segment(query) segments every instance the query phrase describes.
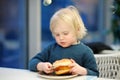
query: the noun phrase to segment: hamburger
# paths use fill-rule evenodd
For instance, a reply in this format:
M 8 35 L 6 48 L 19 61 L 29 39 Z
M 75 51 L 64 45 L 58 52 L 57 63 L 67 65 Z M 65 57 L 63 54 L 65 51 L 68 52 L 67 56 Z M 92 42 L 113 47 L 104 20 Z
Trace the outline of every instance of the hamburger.
M 56 76 L 57 75 L 70 74 L 70 72 L 69 72 L 71 68 L 72 67 L 67 66 L 69 65 L 73 62 L 69 59 L 60 59 L 62 60 L 58 60 L 53 63 L 53 68 L 55 72 Z

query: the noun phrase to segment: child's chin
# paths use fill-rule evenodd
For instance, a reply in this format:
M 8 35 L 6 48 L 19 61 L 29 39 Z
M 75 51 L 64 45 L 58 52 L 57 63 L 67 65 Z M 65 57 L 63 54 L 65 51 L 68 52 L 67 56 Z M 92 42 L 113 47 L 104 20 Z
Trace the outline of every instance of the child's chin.
M 60 45 L 64 48 L 70 47 L 69 46 L 69 45 Z

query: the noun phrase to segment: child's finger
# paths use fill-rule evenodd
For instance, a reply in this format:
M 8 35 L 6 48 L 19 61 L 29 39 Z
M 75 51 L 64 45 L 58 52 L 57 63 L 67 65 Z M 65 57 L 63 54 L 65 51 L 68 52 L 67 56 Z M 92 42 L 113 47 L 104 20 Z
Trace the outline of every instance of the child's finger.
M 69 59 L 73 62 L 71 63 L 75 63 L 75 60 L 71 59 Z
M 47 66 L 50 67 L 53 65 L 51 63 L 47 63 Z

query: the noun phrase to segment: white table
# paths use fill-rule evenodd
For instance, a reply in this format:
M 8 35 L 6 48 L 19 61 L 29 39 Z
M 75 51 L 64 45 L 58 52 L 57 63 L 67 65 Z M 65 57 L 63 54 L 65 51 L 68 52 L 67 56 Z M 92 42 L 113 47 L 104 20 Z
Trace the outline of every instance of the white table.
M 37 72 L 33 72 L 28 70 L 21 69 L 7 68 L 0 67 L 0 80 L 51 80 L 49 79 L 48 79 L 40 77 L 40 76 Z M 95 76 L 76 76 L 76 77 L 65 79 L 66 80 L 113 80 L 111 79 L 98 78 Z

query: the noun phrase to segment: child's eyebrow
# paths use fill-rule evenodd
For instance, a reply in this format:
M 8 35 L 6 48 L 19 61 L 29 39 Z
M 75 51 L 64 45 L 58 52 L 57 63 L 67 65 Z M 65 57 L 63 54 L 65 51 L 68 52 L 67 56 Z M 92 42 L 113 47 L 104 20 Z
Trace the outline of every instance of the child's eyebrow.
M 59 32 L 55 32 L 54 30 L 53 34 L 57 34 Z
M 64 32 L 69 32 L 67 30 L 63 30 L 65 31 L 61 31 Z M 56 31 L 52 32 L 55 33 L 59 33 Z
M 64 31 L 63 33 L 68 33 L 68 31 Z

